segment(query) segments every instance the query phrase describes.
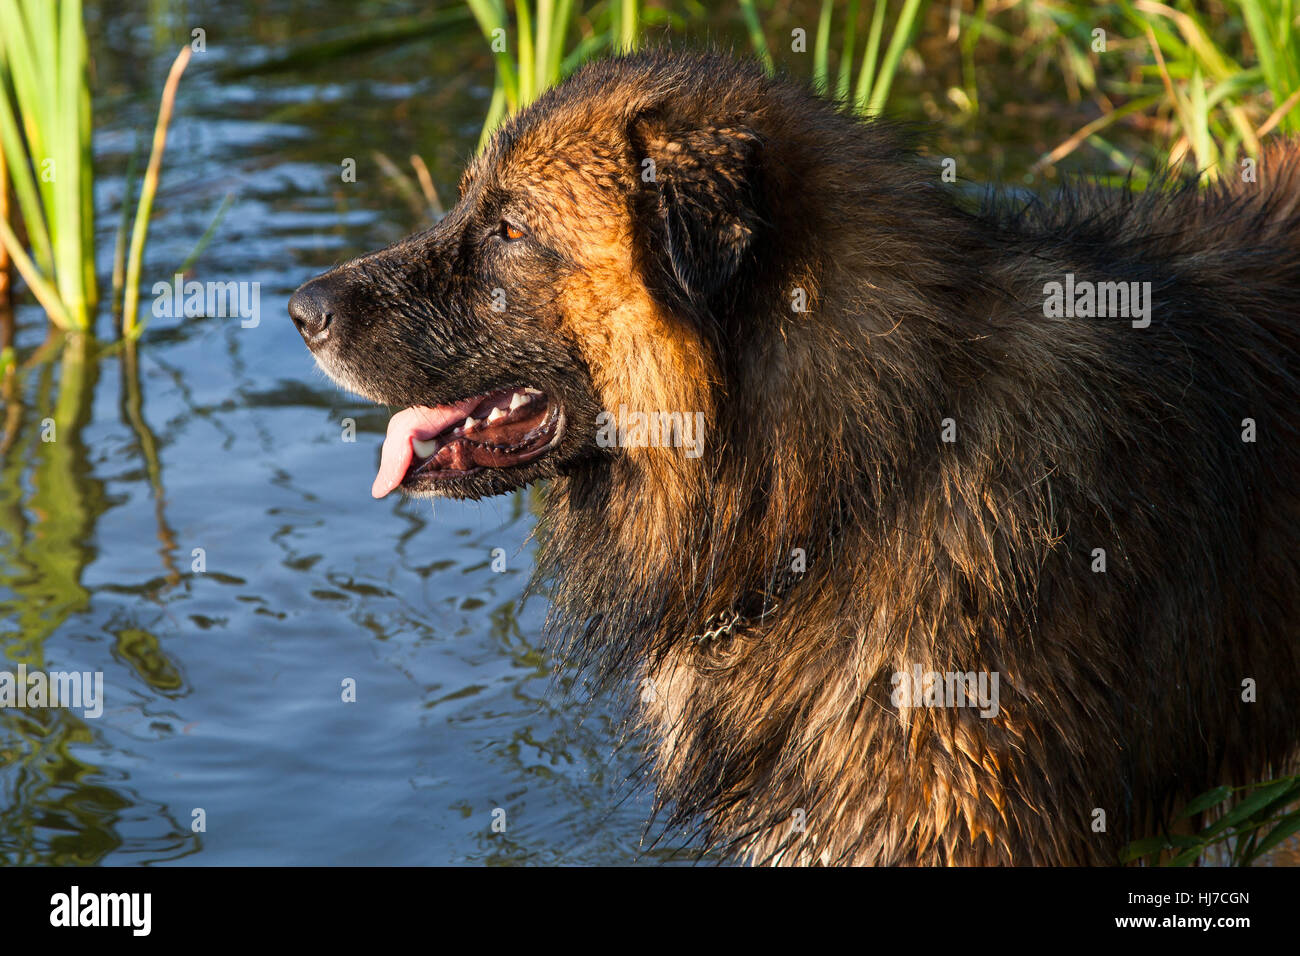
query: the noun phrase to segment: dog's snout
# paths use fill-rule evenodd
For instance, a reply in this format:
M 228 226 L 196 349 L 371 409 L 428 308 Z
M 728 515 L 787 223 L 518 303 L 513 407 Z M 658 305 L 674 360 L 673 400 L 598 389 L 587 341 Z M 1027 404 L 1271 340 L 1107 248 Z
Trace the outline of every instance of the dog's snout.
M 324 343 L 333 328 L 337 328 L 338 312 L 330 282 L 324 276 L 307 282 L 294 293 L 288 304 L 288 313 L 309 347 L 315 348 Z

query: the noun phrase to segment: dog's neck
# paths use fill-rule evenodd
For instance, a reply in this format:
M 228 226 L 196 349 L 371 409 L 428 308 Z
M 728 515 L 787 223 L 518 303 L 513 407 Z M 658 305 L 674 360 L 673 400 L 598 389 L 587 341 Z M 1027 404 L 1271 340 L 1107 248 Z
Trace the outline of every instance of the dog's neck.
M 649 393 L 641 399 L 709 410 L 704 455 L 689 461 L 678 447 L 617 453 L 554 482 L 541 532 L 540 575 L 555 580 L 552 620 L 577 660 L 623 671 L 679 642 L 699 639 L 721 627 L 772 627 L 810 581 L 852 588 L 856 567 L 837 567 L 832 555 L 851 544 L 861 554 L 888 538 L 922 473 L 934 471 L 941 422 L 961 405 L 960 392 L 985 373 L 987 354 L 976 327 L 990 279 L 980 265 L 990 260 L 982 234 L 933 183 L 933 171 L 916 164 L 887 167 L 897 182 L 879 183 L 851 162 L 815 170 L 803 179 L 835 194 L 829 203 L 774 204 L 774 234 L 784 238 L 754 248 L 753 274 L 770 278 L 737 286 L 712 314 L 692 324 L 718 339 L 700 347 L 712 355 L 717 380 L 727 384 L 711 397 Z M 864 230 L 809 220 L 807 210 L 821 205 L 846 210 L 849 218 L 897 217 L 916 228 Z M 921 362 L 946 370 L 943 377 L 917 381 L 899 373 Z M 868 249 L 855 245 L 863 233 L 886 237 Z M 654 382 L 674 381 L 667 369 Z

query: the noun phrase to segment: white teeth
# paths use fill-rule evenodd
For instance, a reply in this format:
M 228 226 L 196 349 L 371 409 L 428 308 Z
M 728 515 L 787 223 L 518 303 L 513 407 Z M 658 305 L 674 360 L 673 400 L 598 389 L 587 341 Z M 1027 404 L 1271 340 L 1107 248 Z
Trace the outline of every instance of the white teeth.
M 513 411 L 527 403 L 531 399 L 519 392 L 515 392 L 512 398 L 509 411 Z
M 413 439 L 411 444 L 416 455 L 426 458 L 431 457 L 439 450 L 439 442 L 435 439 L 425 440 Z
M 494 407 L 487 417 L 486 422 L 491 424 L 500 419 L 506 417 L 506 412 L 499 408 Z
M 526 394 L 532 396 L 539 396 L 544 393 L 540 390 L 530 387 L 523 390 Z
M 478 423 L 477 420 L 472 417 L 467 417 L 462 427 L 464 431 L 468 431 Z

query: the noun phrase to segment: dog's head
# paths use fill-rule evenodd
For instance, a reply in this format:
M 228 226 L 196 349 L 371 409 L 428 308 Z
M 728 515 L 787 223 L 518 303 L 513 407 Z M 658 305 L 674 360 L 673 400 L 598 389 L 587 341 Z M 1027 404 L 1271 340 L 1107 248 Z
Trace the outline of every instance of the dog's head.
M 626 452 L 597 440 L 600 411 L 711 413 L 726 351 L 722 301 L 734 298 L 742 271 L 751 267 L 762 224 L 762 137 L 748 121 L 762 72 L 723 58 L 654 55 L 605 61 L 589 67 L 504 124 L 460 180 L 461 201 L 434 228 L 337 267 L 303 285 L 290 300 L 289 313 L 321 367 L 338 383 L 377 402 L 404 409 L 392 417 L 373 491 L 476 498 L 500 493 Z

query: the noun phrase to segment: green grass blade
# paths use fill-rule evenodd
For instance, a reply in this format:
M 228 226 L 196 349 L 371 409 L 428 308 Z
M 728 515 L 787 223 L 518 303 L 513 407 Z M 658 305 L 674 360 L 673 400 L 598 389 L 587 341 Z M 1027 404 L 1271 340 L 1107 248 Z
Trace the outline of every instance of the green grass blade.
M 883 61 L 868 104 L 867 113 L 874 116 L 883 109 L 886 102 L 903 53 L 910 44 L 913 30 L 919 15 L 923 12 L 927 4 L 925 0 L 906 0 L 895 26 L 885 57 Z
M 40 191 L 32 171 L 17 119 L 7 93 L 0 88 L 0 146 L 8 160 L 8 171 L 37 264 L 44 274 L 52 275 L 54 271 L 53 249 L 45 218 L 45 208 Z M 4 79 L 4 72 L 0 69 L 0 84 Z
M 83 79 L 78 88 L 78 118 L 80 151 L 81 215 L 82 235 L 81 239 L 82 263 L 84 271 L 83 284 L 91 309 L 98 301 L 95 254 L 95 227 L 93 129 L 92 104 L 87 70 L 88 58 L 87 40 L 83 29 L 79 33 L 80 52 L 79 56 L 80 64 L 79 71 Z
M 113 264 L 111 276 L 111 294 L 110 299 L 115 319 L 120 319 L 120 311 L 123 305 L 122 294 L 124 286 L 127 243 L 131 224 L 130 220 L 131 200 L 135 193 L 137 181 L 137 172 L 140 150 L 140 144 L 138 136 L 130 154 L 124 177 L 120 216 L 115 238 Z
M 480 135 L 477 150 L 481 151 L 490 140 L 493 133 L 507 114 L 508 105 L 503 85 L 499 81 L 494 90 Z
M 55 271 L 53 205 L 52 185 L 41 178 L 43 160 L 49 156 L 43 135 L 55 106 L 47 97 L 47 86 L 38 76 L 36 51 L 28 17 L 32 10 L 15 0 L 0 0 L 0 20 L 7 25 L 3 33 L 4 67 L 13 86 L 12 132 L 6 134 L 4 143 L 16 191 L 37 259 L 46 275 L 54 276 Z M 44 71 L 52 76 L 53 69 Z
M 554 0 L 538 0 L 536 22 L 535 71 L 534 83 L 537 94 L 547 88 L 553 81 L 548 71 L 551 58 L 550 50 L 552 42 L 557 42 L 554 37 L 555 26 L 554 19 Z
M 863 61 L 860 70 L 854 97 L 855 107 L 860 111 L 864 110 L 872 93 L 883 30 L 884 19 L 887 5 L 886 0 L 875 0 L 871 25 Z
M 6 220 L 0 218 L 0 242 L 8 252 L 12 262 L 50 318 L 60 329 L 69 330 L 75 328 L 72 318 L 64 307 L 56 288 L 42 276 L 26 253 Z
M 638 0 L 611 0 L 620 3 L 618 49 L 624 52 L 632 51 L 637 48 L 639 31 L 639 5 Z
M 813 70 L 812 75 L 814 86 L 819 92 L 829 93 L 829 75 L 828 53 L 833 11 L 833 0 L 822 0 L 814 47 Z
M 1209 119 L 1204 78 L 1199 65 L 1194 69 L 1191 81 L 1190 113 L 1193 125 L 1189 132 L 1200 169 L 1208 169 L 1218 165 L 1218 153 L 1210 136 Z
M 1291 836 L 1300 831 L 1300 810 L 1285 817 L 1254 847 L 1252 857 L 1257 858 L 1265 854 Z
M 151 152 L 142 187 L 133 228 L 127 264 L 122 325 L 124 339 L 137 339 L 143 329 L 138 322 L 138 305 L 140 273 L 154 197 L 159 183 L 162 159 L 176 93 L 182 73 L 188 64 L 192 53 L 191 47 L 185 45 L 180 51 L 172 65 L 165 83 L 156 124 Z
M 775 64 L 765 37 L 755 0 L 740 0 L 740 6 L 742 15 L 754 52 L 763 64 L 767 73 L 772 75 L 775 71 Z
M 836 101 L 847 102 L 850 92 L 852 66 L 855 55 L 855 33 L 859 7 L 859 0 L 849 0 L 840 57 L 838 76 L 835 92 Z
M 485 39 L 492 45 L 495 31 L 500 30 L 507 36 L 506 50 L 493 50 L 497 71 L 497 86 L 494 90 L 494 100 L 499 89 L 505 105 L 489 128 L 494 129 L 506 111 L 513 112 L 520 107 L 520 95 L 518 74 L 509 51 L 509 45 L 503 9 L 491 0 L 466 0 L 476 20 Z
M 82 201 L 83 174 L 80 113 L 80 88 L 85 84 L 84 63 L 81 57 L 83 33 L 80 0 L 62 0 L 60 6 L 61 18 L 58 30 L 58 77 L 55 120 L 57 130 L 55 154 L 56 161 L 55 190 L 56 201 L 55 232 L 56 278 L 62 299 L 77 329 L 84 330 L 88 327 L 90 311 L 93 307 L 86 287 L 83 252 L 93 254 L 89 249 L 83 250 Z
M 224 218 L 234 199 L 234 193 L 227 193 L 223 199 L 209 225 L 196 244 L 192 251 L 175 271 L 180 274 L 187 274 L 202 255 L 211 241 Z
M 574 0 L 561 0 L 555 14 L 557 26 L 556 42 L 551 45 L 551 60 L 548 66 L 549 75 L 557 80 L 566 75 L 563 67 L 565 43 L 574 19 Z
M 1241 7 L 1244 19 L 1267 83 L 1279 103 L 1291 91 L 1282 89 L 1283 77 L 1280 72 L 1276 42 L 1270 22 L 1259 0 L 1241 0 Z
M 518 55 L 519 94 L 520 106 L 526 105 L 534 100 L 539 92 L 536 83 L 533 28 L 529 0 L 515 0 L 515 12 Z

